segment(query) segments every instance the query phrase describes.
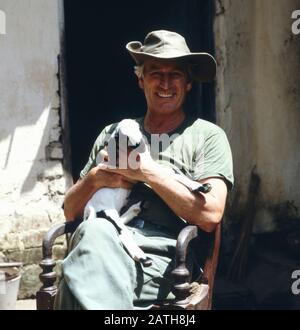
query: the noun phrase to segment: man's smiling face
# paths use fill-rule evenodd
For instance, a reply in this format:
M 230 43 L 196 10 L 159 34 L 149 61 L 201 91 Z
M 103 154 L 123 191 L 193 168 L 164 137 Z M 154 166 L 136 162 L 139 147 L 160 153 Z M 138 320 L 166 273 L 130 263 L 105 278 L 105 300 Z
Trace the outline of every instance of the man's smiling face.
M 145 61 L 143 75 L 139 80 L 139 85 L 144 91 L 147 102 L 148 110 L 153 113 L 165 115 L 175 113 L 173 112 L 182 111 L 182 107 L 187 93 L 191 89 L 192 85 L 188 78 L 187 72 L 184 67 L 180 62 L 173 60 L 164 60 L 150 59 Z

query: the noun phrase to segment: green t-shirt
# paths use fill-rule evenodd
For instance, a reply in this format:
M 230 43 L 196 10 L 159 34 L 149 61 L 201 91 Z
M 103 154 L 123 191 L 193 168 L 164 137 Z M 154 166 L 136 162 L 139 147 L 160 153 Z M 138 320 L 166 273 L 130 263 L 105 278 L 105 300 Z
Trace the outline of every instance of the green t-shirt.
M 143 123 L 143 118 L 136 119 L 140 126 L 142 132 L 150 145 L 151 155 L 153 159 L 162 165 L 170 167 L 176 171 L 180 171 L 195 181 L 211 177 L 219 177 L 224 179 L 229 189 L 233 186 L 234 179 L 233 174 L 232 156 L 230 147 L 225 133 L 219 126 L 204 120 L 187 116 L 180 126 L 175 130 L 166 134 L 161 135 L 153 134 L 151 135 L 144 130 Z M 97 165 L 97 156 L 100 150 L 104 148 L 105 141 L 114 130 L 117 123 L 105 127 L 96 140 L 93 147 L 86 165 L 79 175 L 82 179 L 89 171 L 89 170 Z

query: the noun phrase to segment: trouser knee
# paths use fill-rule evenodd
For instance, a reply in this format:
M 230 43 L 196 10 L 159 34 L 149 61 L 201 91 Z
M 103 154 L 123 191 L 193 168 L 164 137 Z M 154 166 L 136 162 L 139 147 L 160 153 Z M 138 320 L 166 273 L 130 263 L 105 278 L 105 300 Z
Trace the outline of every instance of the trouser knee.
M 91 241 L 101 242 L 102 243 L 106 241 L 118 240 L 118 233 L 116 229 L 112 223 L 106 219 L 102 218 L 96 218 L 98 219 L 89 220 L 82 222 L 74 234 L 72 238 L 72 243 L 73 247 L 84 237 Z

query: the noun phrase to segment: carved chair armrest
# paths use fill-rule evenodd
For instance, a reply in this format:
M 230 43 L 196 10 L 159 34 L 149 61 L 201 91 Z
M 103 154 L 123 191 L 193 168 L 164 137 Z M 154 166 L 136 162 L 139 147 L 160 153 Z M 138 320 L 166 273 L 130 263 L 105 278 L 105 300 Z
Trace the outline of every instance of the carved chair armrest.
M 206 233 L 200 230 L 197 226 L 193 225 L 185 227 L 180 233 L 177 240 L 176 251 L 176 266 L 172 273 L 174 277 L 174 292 L 176 299 L 173 305 L 175 308 L 196 309 L 211 309 L 212 305 L 212 296 L 214 284 L 214 280 L 218 262 L 218 257 L 221 238 L 221 224 L 218 224 L 214 232 L 210 233 Z M 187 267 L 186 260 L 189 243 L 195 238 L 197 238 L 197 243 L 202 243 L 199 251 L 202 255 L 203 259 L 203 273 L 199 282 L 190 283 L 190 273 Z
M 175 304 L 179 306 L 186 303 L 187 298 L 189 294 L 190 288 L 190 273 L 187 267 L 186 260 L 187 258 L 188 248 L 190 241 L 198 236 L 198 227 L 194 225 L 190 225 L 181 230 L 178 236 L 176 246 L 176 266 L 172 273 L 174 280 L 173 292 L 176 298 L 176 302 Z
M 42 272 L 40 275 L 40 279 L 42 283 L 42 287 L 40 289 L 37 293 L 37 310 L 46 310 L 53 309 L 54 298 L 57 292 L 57 288 L 54 284 L 57 277 L 55 272 L 53 269 L 56 264 L 52 257 L 52 253 L 53 245 L 55 241 L 59 236 L 70 233 L 73 233 L 78 226 L 83 220 L 79 219 L 70 222 L 62 223 L 56 225 L 49 230 L 44 237 L 42 247 L 43 259 L 40 263 L 40 267 L 42 268 Z
M 78 226 L 81 222 L 81 220 L 76 220 L 70 222 L 60 223 L 56 225 L 49 229 L 49 230 L 46 234 L 43 239 L 43 246 L 42 244 L 43 252 L 43 259 L 47 259 L 52 258 L 52 251 L 53 245 L 56 239 L 60 236 L 65 235 L 63 234 L 73 233 Z

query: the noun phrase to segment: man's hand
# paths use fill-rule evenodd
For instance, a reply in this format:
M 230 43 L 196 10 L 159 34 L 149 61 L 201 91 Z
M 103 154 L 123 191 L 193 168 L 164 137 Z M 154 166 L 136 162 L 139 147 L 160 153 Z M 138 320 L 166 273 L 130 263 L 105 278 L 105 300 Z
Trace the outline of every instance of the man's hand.
M 124 169 L 117 168 L 108 162 L 99 166 L 104 172 L 117 173 L 124 176 L 128 180 L 136 180 L 148 183 L 152 188 L 166 203 L 176 214 L 184 219 L 191 224 L 195 224 L 205 231 L 210 232 L 214 230 L 217 224 L 221 221 L 225 206 L 227 191 L 226 183 L 220 178 L 207 178 L 200 183 L 210 183 L 213 188 L 208 194 L 193 194 L 182 184 L 173 178 L 169 171 L 162 166 L 156 163 L 151 157 L 150 153 L 145 152 L 135 155 L 138 167 L 134 169 L 130 168 Z
M 107 187 L 116 188 L 122 188 L 131 189 L 133 185 L 136 181 L 119 173 L 112 172 L 101 169 L 101 166 L 93 167 L 83 179 L 79 179 L 68 191 L 65 197 L 64 206 L 64 210 L 65 216 L 67 221 L 71 221 L 77 218 L 81 218 L 83 215 L 85 205 L 95 192 L 101 188 Z
M 107 187 L 114 188 L 122 188 L 131 189 L 134 183 L 136 183 L 128 178 L 127 178 L 120 174 L 106 171 L 101 168 L 101 166 L 97 166 L 93 168 L 92 168 L 87 175 L 87 179 L 92 186 L 97 190 L 101 188 Z
M 152 173 L 157 171 L 161 166 L 154 161 L 151 156 L 149 152 L 138 153 L 135 149 L 127 155 L 120 155 L 119 163 L 119 167 L 116 167 L 116 165 L 109 162 L 108 155 L 103 153 L 104 157 L 104 162 L 99 164 L 98 167 L 101 171 L 108 173 L 115 174 L 122 176 L 124 180 L 135 183 L 138 181 L 147 182 L 149 177 Z

